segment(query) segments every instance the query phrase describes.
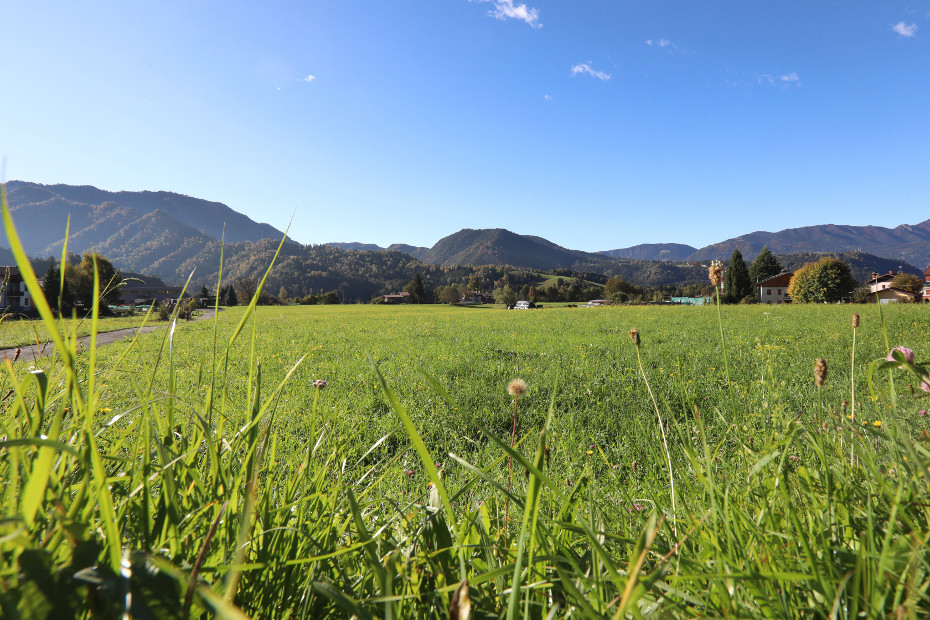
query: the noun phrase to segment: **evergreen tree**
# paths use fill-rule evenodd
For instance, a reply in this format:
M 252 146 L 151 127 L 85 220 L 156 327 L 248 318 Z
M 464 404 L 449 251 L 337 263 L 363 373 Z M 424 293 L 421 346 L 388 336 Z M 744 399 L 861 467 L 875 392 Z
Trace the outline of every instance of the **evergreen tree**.
M 426 302 L 426 292 L 420 275 L 418 272 L 413 279 L 404 287 L 404 291 L 409 293 L 412 302 L 417 304 Z
M 62 282 L 61 277 L 60 267 L 52 261 L 41 282 L 41 286 L 46 299 L 52 309 L 65 314 L 70 314 L 73 301 L 68 286 L 67 281 Z
M 208 287 L 204 284 L 203 284 L 200 291 L 200 297 L 209 297 L 210 295 Z
M 749 274 L 751 282 L 756 283 L 782 273 L 783 268 L 775 255 L 765 245 L 753 261 L 749 269 Z
M 739 249 L 735 249 L 733 253 L 725 274 L 725 294 L 727 303 L 738 303 L 744 298 L 748 296 L 752 296 L 754 287 L 747 268 Z
M 226 293 L 223 299 L 223 304 L 227 306 L 234 306 L 238 305 L 238 300 L 236 292 L 234 287 L 231 284 L 226 287 Z

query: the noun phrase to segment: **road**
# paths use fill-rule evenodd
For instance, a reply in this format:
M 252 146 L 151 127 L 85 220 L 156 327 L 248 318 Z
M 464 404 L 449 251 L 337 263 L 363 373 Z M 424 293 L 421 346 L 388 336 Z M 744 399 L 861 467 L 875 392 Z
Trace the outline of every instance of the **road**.
M 33 361 L 41 357 L 50 356 L 54 350 L 54 344 L 50 342 L 41 346 L 33 345 L 0 349 L 0 359 Z M 156 326 L 148 326 L 141 328 L 128 328 L 108 332 L 98 333 L 97 338 L 98 347 L 134 337 L 138 333 L 146 334 L 156 330 L 164 328 L 168 325 L 160 325 Z M 206 309 L 194 320 L 204 320 L 212 318 L 215 313 L 214 309 Z M 79 346 L 85 347 L 89 346 L 90 336 L 85 336 L 78 339 Z M 184 325 L 182 320 L 178 325 Z

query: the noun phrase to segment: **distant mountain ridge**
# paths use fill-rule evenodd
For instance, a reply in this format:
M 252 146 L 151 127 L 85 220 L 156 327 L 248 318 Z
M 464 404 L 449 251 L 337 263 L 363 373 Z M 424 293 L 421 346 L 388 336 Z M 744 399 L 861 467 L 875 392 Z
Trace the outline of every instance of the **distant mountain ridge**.
M 766 244 L 775 254 L 785 254 L 801 252 L 848 252 L 857 251 L 878 256 L 902 260 L 919 266 L 930 264 L 930 219 L 915 225 L 904 224 L 891 229 L 878 226 L 822 225 L 787 229 L 777 232 L 758 231 L 701 248 L 687 258 L 692 261 L 704 261 L 729 258 L 737 247 L 746 259 L 751 260 Z
M 642 244 L 626 248 L 603 251 L 600 253 L 617 258 L 626 258 L 642 260 L 659 260 L 684 261 L 698 250 L 689 245 L 674 243 L 659 243 L 657 244 Z
M 49 201 L 59 201 L 89 207 L 107 205 L 114 205 L 132 210 L 140 215 L 160 210 L 179 222 L 218 240 L 223 236 L 225 227 L 225 238 L 227 242 L 254 241 L 266 238 L 281 238 L 284 233 L 265 223 L 259 223 L 219 202 L 210 201 L 166 191 L 126 191 L 112 192 L 87 185 L 79 186 L 60 184 L 48 185 L 14 180 L 7 183 L 8 200 L 12 210 L 22 210 L 31 205 L 39 206 Z M 64 227 L 57 231 L 63 238 Z
M 736 247 L 749 262 L 765 244 L 777 255 L 786 257 L 785 267 L 793 268 L 824 253 L 837 254 L 850 262 L 857 274 L 902 269 L 917 274 L 930 262 L 930 219 L 918 224 L 895 227 L 824 225 L 782 230 L 776 233 L 759 231 L 698 249 L 679 243 L 645 244 L 597 253 L 569 249 L 538 236 L 518 234 L 505 229 L 464 229 L 444 237 L 430 248 L 395 243 L 387 248 L 355 241 L 307 246 L 289 241 L 276 269 L 286 269 L 296 274 L 309 269 L 309 275 L 291 278 L 300 285 L 318 289 L 352 281 L 358 290 L 372 290 L 373 282 L 395 282 L 384 275 L 437 267 L 449 274 L 459 267 L 472 269 L 491 265 L 542 271 L 562 270 L 567 272 L 622 276 L 634 283 L 655 286 L 703 280 L 706 273 L 699 265 L 714 259 L 728 260 Z M 284 234 L 268 225 L 255 222 L 224 205 L 168 192 L 111 192 L 88 186 L 46 185 L 13 180 L 6 185 L 9 204 L 27 254 L 37 258 L 59 256 L 70 215 L 69 250 L 79 253 L 92 247 L 109 258 L 118 268 L 160 277 L 170 284 L 182 283 L 196 266 L 198 282 L 207 282 L 218 266 L 222 225 L 226 222 L 226 273 L 244 274 L 256 263 L 252 252 L 273 248 Z M 326 266 L 327 259 L 344 265 L 365 264 L 365 275 L 348 269 L 336 272 Z
M 222 204 L 167 192 L 110 192 L 90 186 L 48 185 L 11 180 L 6 186 L 9 206 L 27 254 L 34 257 L 59 256 L 68 230 L 68 250 L 77 253 L 93 249 L 107 257 L 120 268 L 150 274 L 174 282 L 184 278 L 177 273 L 182 265 L 222 238 L 225 224 L 226 243 L 255 242 L 267 238 L 281 239 L 283 233 L 269 225 L 258 223 Z

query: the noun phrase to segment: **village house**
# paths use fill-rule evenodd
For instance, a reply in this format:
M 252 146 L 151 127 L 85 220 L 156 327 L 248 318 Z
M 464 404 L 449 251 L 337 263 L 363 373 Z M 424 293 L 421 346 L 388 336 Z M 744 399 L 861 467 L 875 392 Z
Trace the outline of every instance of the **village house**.
M 388 294 L 383 296 L 383 302 L 386 304 L 393 304 L 410 303 L 410 292 L 402 292 L 395 294 Z
M 895 276 L 892 271 L 889 270 L 886 274 L 873 273 L 871 278 L 865 282 L 865 285 L 869 287 L 869 292 L 874 293 L 891 287 L 891 282 Z
M 793 276 L 793 272 L 784 272 L 755 284 L 758 290 L 758 300 L 760 304 L 777 304 L 790 303 L 791 299 L 788 293 L 788 288 Z
M 460 303 L 467 304 L 492 304 L 496 302 L 492 294 L 488 293 L 484 293 L 476 290 L 467 292 L 462 298 Z
M 930 302 L 930 266 L 923 272 L 925 281 L 922 292 L 923 300 L 925 302 Z
M 0 310 L 34 311 L 34 305 L 18 267 L 16 266 L 0 266 L 0 283 L 6 283 L 0 290 Z

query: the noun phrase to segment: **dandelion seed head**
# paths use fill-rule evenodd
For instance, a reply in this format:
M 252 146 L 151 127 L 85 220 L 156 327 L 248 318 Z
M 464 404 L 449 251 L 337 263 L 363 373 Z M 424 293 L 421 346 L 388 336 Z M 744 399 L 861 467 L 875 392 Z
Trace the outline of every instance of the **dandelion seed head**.
M 507 389 L 508 393 L 512 396 L 517 397 L 525 395 L 528 389 L 527 385 L 525 381 L 521 379 L 514 379 L 508 384 Z

